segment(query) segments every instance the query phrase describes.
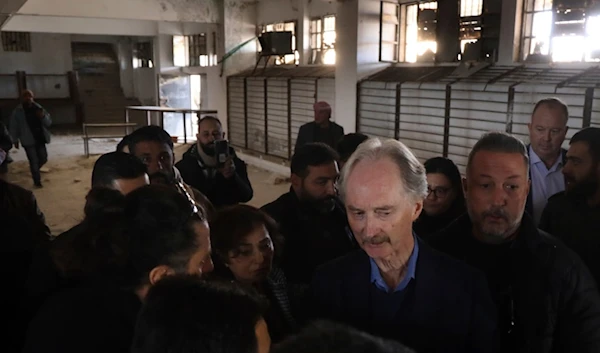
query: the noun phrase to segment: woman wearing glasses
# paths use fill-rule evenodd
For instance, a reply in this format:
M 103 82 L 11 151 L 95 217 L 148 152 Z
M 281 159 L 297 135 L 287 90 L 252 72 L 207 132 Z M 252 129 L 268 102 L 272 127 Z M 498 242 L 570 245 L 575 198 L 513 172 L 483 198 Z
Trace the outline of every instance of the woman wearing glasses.
M 270 305 L 265 315 L 265 320 L 267 324 L 272 341 L 275 343 L 294 331 L 296 325 L 292 310 L 287 282 L 282 270 L 276 266 L 276 260 L 280 247 L 279 237 L 275 221 L 262 211 L 251 206 L 245 205 L 234 205 L 219 210 L 210 224 L 215 270 L 211 277 L 217 280 L 232 280 L 238 282 L 248 289 L 256 291 L 268 299 Z
M 428 195 L 424 201 L 423 211 L 420 216 L 414 223 L 414 229 L 417 235 L 425 239 L 434 233 L 444 228 L 459 216 L 466 211 L 465 205 L 465 201 L 461 185 L 461 175 L 456 165 L 449 159 L 441 157 L 435 157 L 426 161 L 424 165 L 426 170 L 428 185 Z

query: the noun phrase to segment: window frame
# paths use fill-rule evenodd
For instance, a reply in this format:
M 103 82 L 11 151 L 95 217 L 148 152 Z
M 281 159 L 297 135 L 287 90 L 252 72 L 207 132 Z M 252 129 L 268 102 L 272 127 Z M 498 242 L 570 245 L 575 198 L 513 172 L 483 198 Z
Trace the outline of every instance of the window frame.
M 0 42 L 2 42 L 2 48 L 3 52 L 14 53 L 20 52 L 24 52 L 31 53 L 32 51 L 31 36 L 30 32 L 1 31 L 0 31 Z
M 323 63 L 323 54 L 321 54 L 321 62 L 316 62 L 312 59 L 316 57 L 315 53 L 319 52 L 323 53 L 327 50 L 332 50 L 336 53 L 336 45 L 337 39 L 332 44 L 334 45 L 330 48 L 325 48 L 325 32 L 331 32 L 335 33 L 337 38 L 337 17 L 335 14 L 326 14 L 326 15 L 314 17 L 311 18 L 309 24 L 309 36 L 310 40 L 309 44 L 310 52 L 309 65 L 336 65 L 334 64 L 327 64 Z M 334 29 L 325 31 L 325 24 L 326 18 L 334 18 Z M 319 48 L 314 48 L 312 45 L 313 40 L 313 36 L 321 37 L 319 41 L 320 45 Z M 315 32 L 312 31 L 312 26 L 314 21 L 320 21 L 319 29 Z
M 398 2 L 388 1 L 380 1 L 380 25 L 379 48 L 379 62 L 394 63 L 400 62 L 401 50 L 400 51 L 402 41 L 401 34 L 401 24 L 406 21 L 403 21 L 402 10 L 402 6 Z M 384 15 L 384 8 L 385 4 L 395 5 L 396 9 L 396 23 L 389 22 L 385 22 L 385 24 L 396 25 L 396 37 L 397 41 L 391 42 L 386 42 L 386 45 L 390 45 L 394 48 L 393 52 L 395 57 L 390 60 L 385 60 L 382 58 L 383 54 L 383 47 L 384 43 L 383 39 Z

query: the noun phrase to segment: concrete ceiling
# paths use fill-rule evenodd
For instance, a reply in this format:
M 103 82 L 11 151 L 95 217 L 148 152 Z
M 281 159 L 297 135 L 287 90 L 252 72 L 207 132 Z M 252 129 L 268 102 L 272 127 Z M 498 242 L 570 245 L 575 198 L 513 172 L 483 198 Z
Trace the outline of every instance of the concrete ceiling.
M 12 15 L 13 15 L 24 5 L 27 0 L 0 0 L 0 30 L 5 25 Z

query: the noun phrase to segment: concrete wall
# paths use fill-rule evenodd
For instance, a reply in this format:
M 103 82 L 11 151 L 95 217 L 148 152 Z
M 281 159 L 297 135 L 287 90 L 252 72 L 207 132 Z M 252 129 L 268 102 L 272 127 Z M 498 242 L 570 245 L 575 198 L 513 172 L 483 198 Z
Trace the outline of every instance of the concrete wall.
M 258 2 L 256 24 L 266 24 L 294 20 L 299 22 L 303 20 L 304 10 L 309 18 L 322 16 L 336 13 L 337 9 L 335 1 L 314 0 L 262 0 Z
M 73 0 L 28 0 L 18 12 L 19 14 L 72 17 L 82 17 L 147 20 L 160 21 L 175 21 L 204 22 L 215 23 L 219 22 L 219 0 L 205 0 L 199 1 L 177 0 L 78 0 L 75 7 Z
M 31 33 L 31 52 L 4 52 L 0 45 L 0 74 L 8 73 L 12 74 L 19 70 L 24 71 L 30 74 L 63 74 L 72 70 L 71 39 L 71 35 L 55 34 Z
M 154 68 L 138 68 L 133 70 L 133 96 L 139 99 L 143 105 L 156 105 L 156 97 L 157 93 L 155 72 Z

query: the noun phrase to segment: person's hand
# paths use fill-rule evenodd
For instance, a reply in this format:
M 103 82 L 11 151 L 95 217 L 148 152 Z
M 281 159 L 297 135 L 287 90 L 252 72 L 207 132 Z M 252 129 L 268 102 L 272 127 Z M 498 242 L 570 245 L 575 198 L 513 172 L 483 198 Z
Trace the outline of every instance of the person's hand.
M 19 149 L 19 143 L 17 140 L 14 144 L 14 147 L 17 149 Z
M 227 180 L 235 175 L 235 165 L 233 161 L 233 157 L 229 156 L 226 160 L 223 167 L 219 168 L 218 170 Z
M 41 119 L 43 119 L 45 115 L 45 113 L 43 109 L 38 109 L 36 112 L 36 116 Z

